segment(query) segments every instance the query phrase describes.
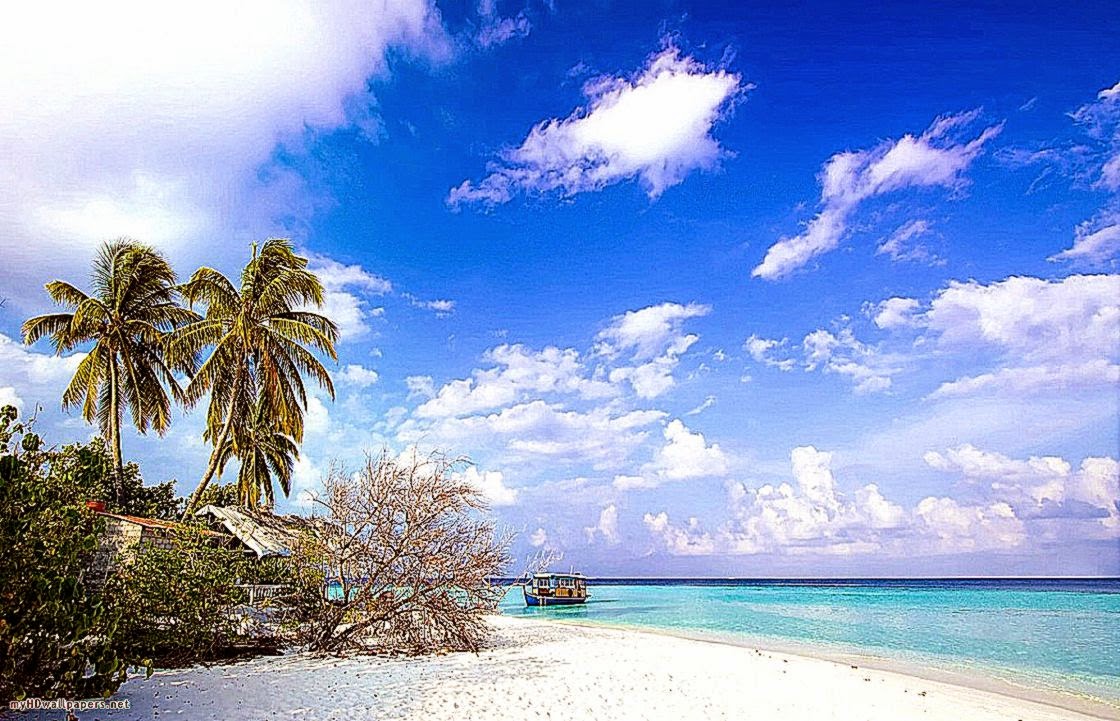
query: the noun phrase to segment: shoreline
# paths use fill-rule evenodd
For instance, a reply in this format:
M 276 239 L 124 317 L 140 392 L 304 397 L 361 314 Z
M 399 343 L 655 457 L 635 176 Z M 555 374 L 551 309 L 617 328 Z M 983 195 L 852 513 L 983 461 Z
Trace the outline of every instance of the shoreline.
M 997 669 L 977 668 L 975 673 L 947 669 L 911 661 L 855 652 L 845 652 L 810 643 L 788 642 L 763 636 L 752 637 L 684 629 L 671 629 L 585 620 L 520 616 L 502 616 L 516 621 L 529 620 L 594 629 L 604 628 L 734 647 L 870 670 L 947 686 L 968 689 L 1073 712 L 1108 721 L 1120 720 L 1120 701 L 1058 688 L 1042 688 L 1026 685 L 1030 681 L 1024 677 L 1021 682 L 996 675 Z
M 833 659 L 633 628 L 496 614 L 488 618 L 490 640 L 477 654 L 465 652 L 416 657 L 325 657 L 297 651 L 213 666 L 158 671 L 149 679 L 131 678 L 112 699 L 128 703 L 129 709 L 80 713 L 82 721 L 146 718 L 191 721 L 219 718 L 225 721 L 354 721 L 365 719 L 412 721 L 548 721 L 558 718 L 608 718 L 614 721 L 736 721 L 745 718 L 815 721 L 1094 721 L 1120 718 L 1116 709 L 1074 709 L 860 664 L 846 664 Z M 8 713 L 0 718 L 43 721 L 65 718 L 63 713 Z

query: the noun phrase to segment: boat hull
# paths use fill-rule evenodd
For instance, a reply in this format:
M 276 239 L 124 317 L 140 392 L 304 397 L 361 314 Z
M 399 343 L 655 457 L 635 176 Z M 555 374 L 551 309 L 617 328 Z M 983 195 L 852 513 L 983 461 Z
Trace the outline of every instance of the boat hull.
M 532 607 L 542 607 L 580 605 L 586 603 L 587 598 L 571 597 L 538 596 L 523 589 L 523 593 L 526 605 Z

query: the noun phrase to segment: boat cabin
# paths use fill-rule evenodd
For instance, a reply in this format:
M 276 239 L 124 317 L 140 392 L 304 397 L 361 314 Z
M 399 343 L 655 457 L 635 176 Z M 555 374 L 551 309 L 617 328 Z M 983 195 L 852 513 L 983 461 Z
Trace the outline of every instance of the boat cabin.
M 582 574 L 574 573 L 565 574 L 557 573 L 537 573 L 524 585 L 524 593 L 526 601 L 529 605 L 565 605 L 585 602 L 588 596 L 586 580 Z

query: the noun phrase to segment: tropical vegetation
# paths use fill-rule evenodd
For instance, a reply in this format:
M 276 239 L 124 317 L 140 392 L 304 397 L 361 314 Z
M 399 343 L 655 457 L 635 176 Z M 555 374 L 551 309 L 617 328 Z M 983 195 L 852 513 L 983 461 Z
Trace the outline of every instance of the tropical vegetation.
M 124 237 L 104 244 L 93 263 L 90 294 L 61 279 L 45 285 L 51 298 L 69 311 L 31 317 L 22 325 L 24 340 L 28 345 L 48 336 L 58 354 L 88 347 L 61 399 L 65 408 L 80 406 L 83 419 L 97 423 L 112 452 L 114 465 L 112 497 L 120 504 L 125 492 L 126 473 L 121 444 L 123 414 L 127 407 L 133 424 L 142 434 L 152 427 L 162 436 L 171 424 L 174 401 L 189 409 L 209 396 L 204 437 L 213 447 L 207 468 L 182 512 L 194 511 L 210 483 L 235 456 L 242 464 L 236 488 L 239 504 L 273 506 L 275 482 L 286 496 L 290 491 L 291 475 L 303 435 L 303 414 L 308 402 L 304 376 L 311 378 L 333 398 L 334 391 L 330 376 L 317 354 L 336 359 L 337 328 L 331 320 L 313 310 L 323 305 L 323 285 L 287 239 L 272 238 L 254 247 L 237 286 L 216 269 L 200 267 L 183 286 L 167 261 L 156 250 Z
M 175 271 L 158 252 L 137 242 L 123 238 L 104 244 L 94 262 L 91 275 L 93 294 L 88 294 L 67 281 L 55 280 L 45 285 L 53 301 L 72 310 L 28 318 L 22 328 L 25 343 L 31 344 L 44 337 L 49 337 L 58 355 L 92 343 L 62 396 L 63 407 L 80 406 L 83 419 L 97 423 L 113 454 L 116 481 L 115 494 L 119 501 L 124 465 L 121 446 L 122 418 L 126 406 L 137 429 L 144 434 L 151 426 L 161 435 L 171 426 L 172 400 L 184 400 L 175 373 L 192 374 L 196 359 L 189 354 L 177 354 L 172 362 L 166 351 L 170 332 L 198 318 L 193 312 L 180 305 Z
M 190 406 L 209 394 L 205 438 L 215 447 L 206 471 L 189 503 L 187 513 L 196 508 L 199 495 L 204 491 L 230 452 L 243 460 L 253 455 L 252 443 L 276 439 L 277 433 L 302 443 L 303 413 L 308 401 L 303 376 L 308 375 L 333 397 L 335 392 L 328 372 L 309 347 L 336 360 L 337 326 L 326 317 L 305 308 L 322 306 L 324 288 L 314 273 L 307 269 L 307 259 L 297 255 L 287 239 L 269 239 L 258 249 L 254 244 L 252 257 L 241 274 L 239 287 L 213 268 L 199 268 L 183 288 L 184 297 L 190 305 L 200 304 L 206 307 L 205 317 L 176 331 L 170 343 L 170 356 L 183 363 L 210 349 L 210 354 L 192 377 L 183 397 Z M 245 501 L 253 497 L 251 483 L 243 487 Z

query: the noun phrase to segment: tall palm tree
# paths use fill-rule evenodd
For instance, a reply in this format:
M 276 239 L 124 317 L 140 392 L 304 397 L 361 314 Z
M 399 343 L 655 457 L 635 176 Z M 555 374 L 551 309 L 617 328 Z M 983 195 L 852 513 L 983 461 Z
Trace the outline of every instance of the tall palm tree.
M 298 444 L 291 437 L 279 430 L 263 404 L 258 403 L 246 428 L 234 431 L 219 449 L 218 476 L 232 456 L 240 459 L 237 488 L 239 504 L 251 507 L 259 506 L 270 509 L 274 507 L 273 477 L 286 497 L 290 492 L 292 475 L 299 452 Z
M 162 436 L 171 423 L 172 399 L 184 399 L 174 372 L 192 373 L 196 356 L 182 353 L 174 363 L 164 357 L 170 333 L 199 317 L 180 305 L 174 270 L 156 250 L 126 238 L 104 243 L 94 261 L 91 277 L 93 294 L 89 295 L 61 279 L 46 284 L 45 288 L 53 300 L 74 310 L 29 318 L 22 326 L 24 343 L 31 344 L 48 335 L 58 355 L 92 342 L 62 397 L 63 408 L 81 405 L 84 420 L 97 423 L 112 450 L 115 467 L 115 491 L 120 501 L 122 464 L 121 426 L 124 409 L 127 405 L 134 425 L 143 434 L 151 427 Z
M 199 268 L 181 290 L 191 308 L 196 302 L 206 306 L 205 318 L 176 331 L 170 344 L 173 358 L 192 358 L 211 346 L 211 353 L 192 378 L 184 394 L 188 404 L 196 403 L 209 392 L 210 397 L 204 438 L 214 445 L 208 468 L 187 505 L 186 514 L 194 511 L 200 496 L 218 470 L 223 450 L 231 438 L 246 437 L 256 412 L 267 414 L 275 429 L 300 443 L 303 435 L 303 413 L 307 403 L 303 374 L 311 377 L 334 398 L 334 388 L 326 369 L 311 350 L 315 350 L 337 360 L 334 345 L 338 336 L 337 326 L 327 318 L 304 308 L 322 306 L 323 288 L 317 276 L 307 269 L 307 260 L 295 253 L 289 240 L 272 238 L 258 249 L 254 243 L 252 258 L 242 271 L 239 289 L 220 272 L 207 267 Z

